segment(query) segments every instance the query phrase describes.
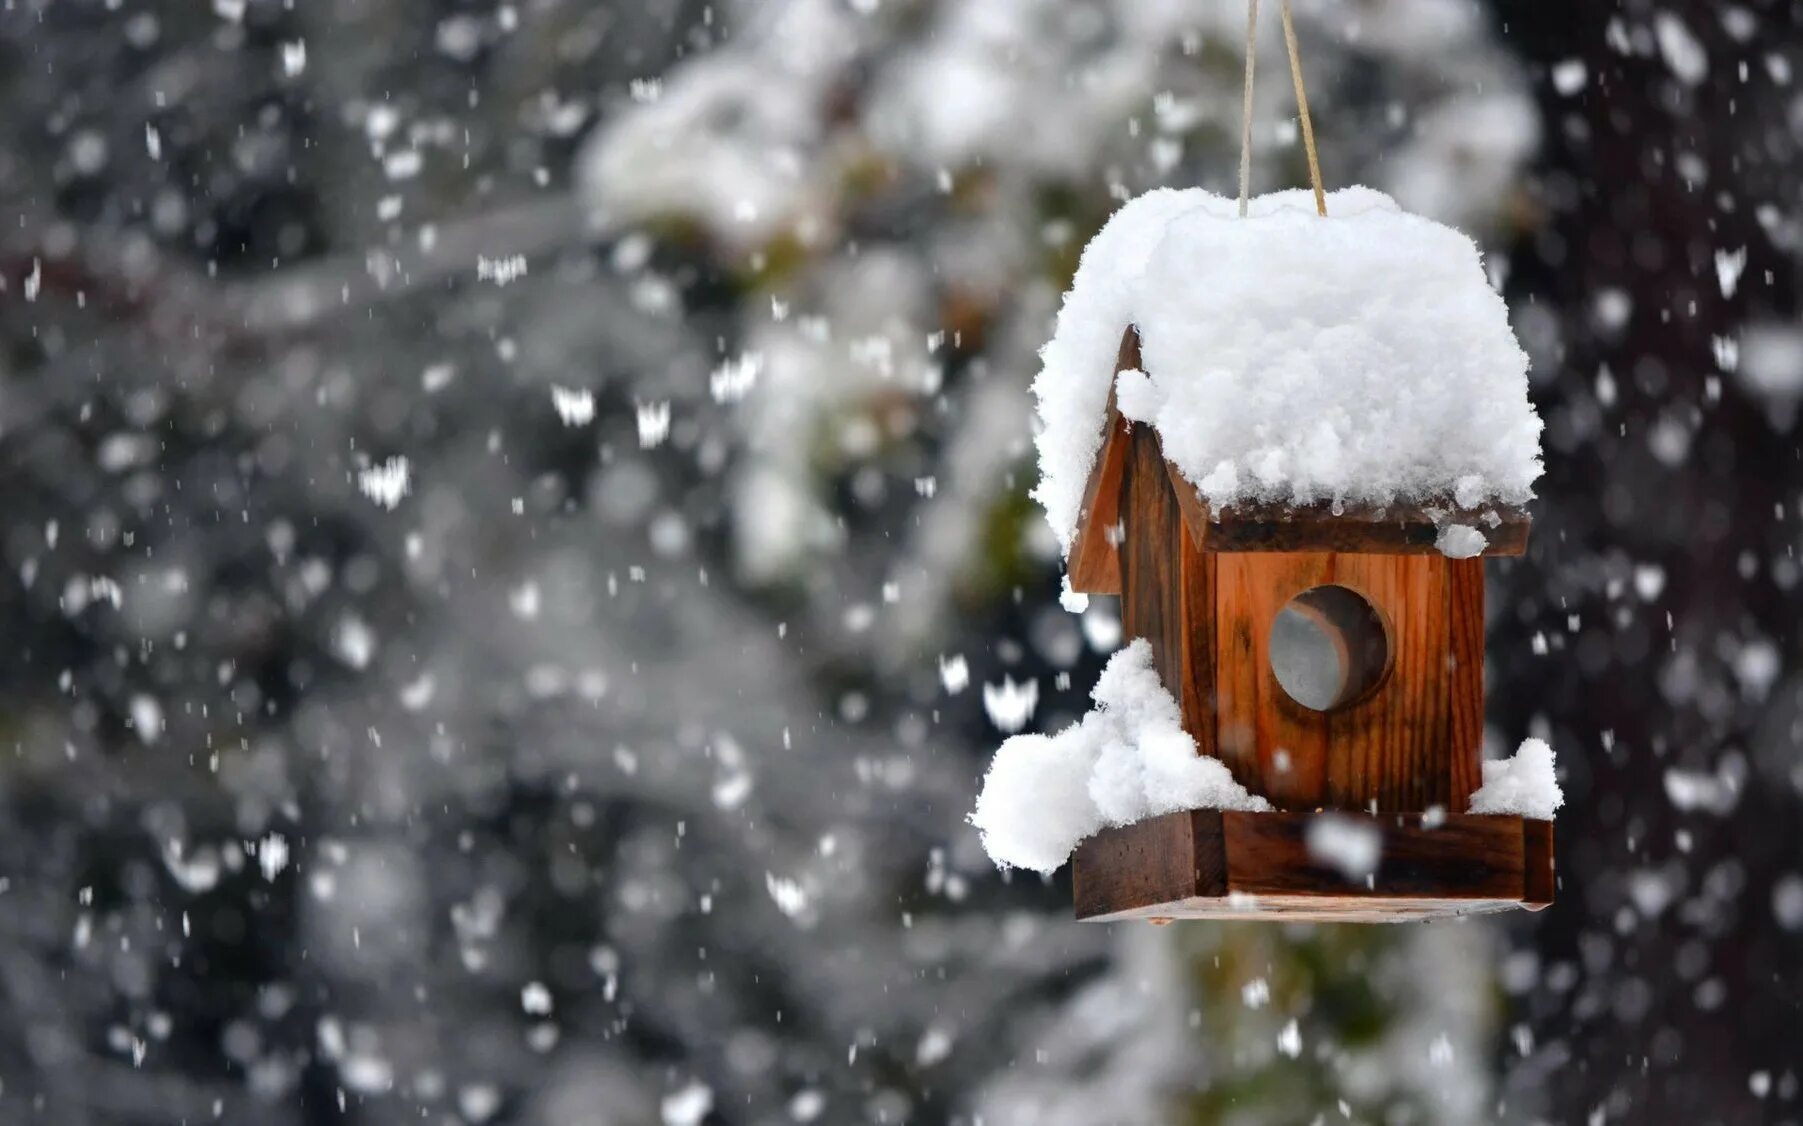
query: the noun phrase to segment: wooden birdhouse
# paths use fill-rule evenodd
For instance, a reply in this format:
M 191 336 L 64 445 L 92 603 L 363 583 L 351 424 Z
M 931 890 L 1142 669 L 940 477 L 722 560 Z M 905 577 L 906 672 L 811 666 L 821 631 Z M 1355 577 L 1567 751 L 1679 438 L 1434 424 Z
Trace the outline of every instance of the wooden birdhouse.
M 1514 815 L 1468 813 L 1468 797 L 1480 786 L 1484 707 L 1484 556 L 1522 553 L 1530 520 L 1512 506 L 1241 506 L 1215 513 L 1166 456 L 1159 430 L 1122 417 L 1112 392 L 1067 562 L 1075 591 L 1119 595 L 1124 636 L 1149 639 L 1155 665 L 1200 753 L 1220 759 L 1240 784 L 1275 807 L 1271 812 L 1191 810 L 1101 830 L 1079 845 L 1072 862 L 1076 914 L 1091 920 L 1276 917 L 1295 920 L 1388 921 L 1547 905 L 1553 897 L 1552 822 Z M 1330 836 L 1352 829 L 1379 846 L 1369 872 L 1349 874 L 1322 839 L 1324 819 Z M 1453 525 L 1483 530 L 1469 558 L 1448 557 L 1442 536 Z M 1121 339 L 1115 373 L 1141 369 L 1139 334 L 1129 326 Z

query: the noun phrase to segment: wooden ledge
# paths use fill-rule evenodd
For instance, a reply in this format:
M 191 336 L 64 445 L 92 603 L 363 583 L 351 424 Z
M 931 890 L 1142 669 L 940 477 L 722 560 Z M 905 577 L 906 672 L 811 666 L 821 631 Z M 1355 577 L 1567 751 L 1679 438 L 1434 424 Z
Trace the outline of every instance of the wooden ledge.
M 1421 814 L 1389 814 L 1203 811 L 1170 814 L 1097 834 L 1080 844 L 1072 862 L 1075 909 L 1079 920 L 1262 919 L 1288 921 L 1397 922 L 1549 905 L 1554 893 L 1552 822 L 1503 815 L 1449 814 L 1428 828 Z M 1352 881 L 1312 856 L 1305 840 L 1310 824 L 1321 815 L 1367 823 L 1382 834 L 1379 866 L 1368 881 Z

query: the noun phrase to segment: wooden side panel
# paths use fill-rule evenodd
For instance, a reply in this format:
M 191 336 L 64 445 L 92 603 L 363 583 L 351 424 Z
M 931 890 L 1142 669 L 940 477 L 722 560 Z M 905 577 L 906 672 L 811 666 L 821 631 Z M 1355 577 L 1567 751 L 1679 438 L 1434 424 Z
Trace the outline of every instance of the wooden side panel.
M 1102 446 L 1086 486 L 1083 505 L 1067 563 L 1072 591 L 1089 594 L 1118 594 L 1121 589 L 1121 567 L 1118 547 L 1112 540 L 1121 519 L 1123 475 L 1130 440 L 1128 422 L 1119 416 L 1112 389 L 1108 398 Z
M 1180 506 L 1167 475 L 1159 439 L 1150 426 L 1132 429 L 1124 475 L 1123 519 L 1127 532 L 1121 548 L 1123 582 L 1121 611 L 1124 636 L 1146 639 L 1151 643 L 1156 667 L 1164 684 L 1181 705 L 1186 730 L 1195 738 L 1201 754 L 1216 754 L 1213 632 L 1206 625 L 1213 615 L 1215 562 L 1196 547 L 1183 527 Z
M 1425 828 L 1419 815 L 1360 816 L 1355 819 L 1376 828 L 1382 834 L 1382 853 L 1370 881 L 1349 881 L 1341 871 L 1315 858 L 1307 844 L 1308 829 L 1315 815 L 1294 813 L 1222 814 L 1229 894 L 1336 895 L 1374 893 L 1403 898 L 1464 898 L 1521 900 L 1524 893 L 1524 819 L 1511 816 L 1468 815 L 1450 818 L 1433 828 Z
M 1307 846 L 1313 814 L 1197 811 L 1167 815 L 1122 828 L 1107 829 L 1079 845 L 1075 861 L 1074 883 L 1077 918 L 1090 920 L 1263 919 L 1306 921 L 1396 922 L 1546 905 L 1552 894 L 1552 823 L 1511 816 L 1454 814 L 1434 822 L 1415 814 L 1333 814 L 1368 824 L 1381 835 L 1380 861 L 1368 880 L 1348 880 L 1339 870 L 1319 862 Z
M 1553 822 L 1534 819 L 1523 819 L 1525 886 L 1523 896 L 1524 905 L 1531 910 L 1539 910 L 1551 904 L 1555 898 L 1556 880 Z
M 1264 506 L 1237 507 L 1216 514 L 1201 506 L 1210 523 L 1207 550 L 1214 552 L 1279 552 L 1328 551 L 1348 553 L 1435 554 L 1441 523 L 1458 523 L 1477 528 L 1487 537 L 1483 556 L 1521 555 L 1525 552 L 1532 521 L 1524 509 L 1497 506 L 1462 511 L 1449 501 L 1432 507 L 1438 511 L 1438 519 L 1422 504 L 1395 504 L 1381 508 L 1364 505 L 1344 505 L 1337 514 L 1325 503 L 1300 507 Z
M 1229 763 L 1256 764 L 1256 780 L 1248 784 L 1281 808 L 1299 810 L 1326 808 L 1413 812 L 1449 803 L 1453 654 L 1451 649 L 1449 561 L 1440 556 L 1358 555 L 1324 553 L 1216 554 L 1217 615 L 1215 625 L 1220 665 L 1217 726 L 1218 754 Z M 1391 669 L 1371 696 L 1341 708 L 1319 713 L 1297 703 L 1279 686 L 1270 663 L 1270 629 L 1280 608 L 1302 590 L 1329 583 L 1347 586 L 1371 602 L 1385 620 L 1391 651 Z
M 1482 558 L 1448 561 L 1448 610 L 1451 652 L 1450 686 L 1449 787 L 1447 806 L 1453 812 L 1464 812 L 1468 807 L 1470 794 L 1482 784 L 1481 770 L 1484 712 L 1485 576 Z
M 1194 737 L 1200 754 L 1222 757 L 1217 738 L 1216 710 L 1217 670 L 1216 638 L 1213 623 L 1216 607 L 1217 568 L 1214 557 L 1204 553 L 1181 526 L 1177 531 L 1181 588 L 1179 641 L 1184 653 L 1184 672 L 1181 687 L 1167 684 L 1180 703 L 1185 729 Z M 1247 765 L 1228 760 L 1227 765 L 1238 779 Z
M 1123 506 L 1124 538 L 1120 546 L 1122 574 L 1121 618 L 1125 638 L 1146 638 L 1152 645 L 1155 666 L 1168 690 L 1180 699 L 1186 678 L 1181 551 L 1183 536 L 1177 503 L 1166 477 L 1159 440 L 1152 428 L 1143 426 L 1132 428 L 1124 473 Z
M 1118 547 L 1112 538 L 1121 519 L 1123 472 L 1128 453 L 1130 426 L 1119 414 L 1112 384 L 1107 399 L 1100 451 L 1086 483 L 1084 499 L 1067 565 L 1073 591 L 1094 594 L 1118 594 L 1121 590 L 1121 565 Z M 1117 355 L 1116 372 L 1141 366 L 1140 345 L 1136 329 L 1126 328 Z
M 1199 811 L 1193 814 L 1169 815 L 1106 831 L 1080 843 L 1073 864 L 1073 896 L 1077 918 L 1108 915 L 1197 896 L 1218 897 L 1227 893 L 1219 813 Z

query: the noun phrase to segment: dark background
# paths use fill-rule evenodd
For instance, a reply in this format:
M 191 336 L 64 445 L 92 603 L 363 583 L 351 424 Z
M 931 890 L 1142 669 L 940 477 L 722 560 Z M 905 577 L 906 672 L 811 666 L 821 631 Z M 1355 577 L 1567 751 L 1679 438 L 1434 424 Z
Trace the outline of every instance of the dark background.
M 725 3 L 19 2 L 0 12 L 0 627 L 0 1122 L 1218 1122 L 1774 1122 L 1796 1120 L 1803 893 L 1796 618 L 1803 338 L 1796 302 L 1803 99 L 1796 4 L 1355 2 L 1296 4 L 1327 180 L 1370 183 L 1482 240 L 1530 355 L 1547 456 L 1529 555 L 1491 564 L 1489 713 L 1495 752 L 1542 733 L 1561 756 L 1560 896 L 1545 914 L 1420 928 L 1076 927 L 1066 882 L 997 874 L 963 821 L 997 732 L 981 688 L 1034 680 L 1039 730 L 1077 715 L 1114 640 L 1104 599 L 1082 620 L 1059 609 L 1057 554 L 1032 502 L 1028 382 L 1077 252 L 1119 199 L 1156 185 L 1232 187 L 1244 12 L 1222 3 L 731 0 Z M 1261 29 L 1257 186 L 1302 183 L 1273 3 Z M 392 457 L 408 461 L 410 492 L 385 508 L 358 481 Z M 593 394 L 593 420 L 560 418 L 552 388 Z M 742 399 L 714 379 L 749 354 L 758 374 Z M 527 272 L 498 286 L 491 264 L 517 254 Z

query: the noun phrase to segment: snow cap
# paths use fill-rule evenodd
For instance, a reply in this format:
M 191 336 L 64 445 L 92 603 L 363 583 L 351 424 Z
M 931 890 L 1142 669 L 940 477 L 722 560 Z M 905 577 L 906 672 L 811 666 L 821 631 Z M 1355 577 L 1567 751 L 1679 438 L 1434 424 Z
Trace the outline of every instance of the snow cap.
M 1318 217 L 1306 190 L 1256 197 L 1242 220 L 1235 202 L 1202 190 L 1154 190 L 1125 204 L 1088 244 L 1036 379 L 1041 479 L 1035 493 L 1067 554 L 1076 531 L 1085 484 L 1098 453 L 1121 334 L 1130 325 L 1139 329 L 1143 370 L 1123 374 L 1117 405 L 1126 418 L 1156 426 L 1167 458 L 1215 510 L 1248 503 L 1393 502 L 1524 503 L 1540 473 L 1540 421 L 1526 395 L 1527 359 L 1510 328 L 1506 306 L 1485 275 L 1477 245 L 1453 228 L 1402 211 L 1384 194 L 1359 186 L 1327 194 L 1329 218 Z

